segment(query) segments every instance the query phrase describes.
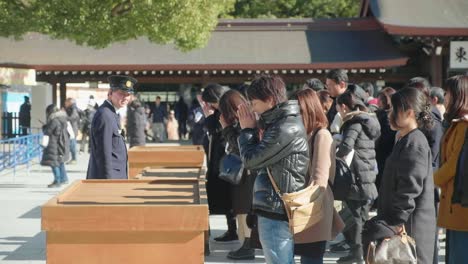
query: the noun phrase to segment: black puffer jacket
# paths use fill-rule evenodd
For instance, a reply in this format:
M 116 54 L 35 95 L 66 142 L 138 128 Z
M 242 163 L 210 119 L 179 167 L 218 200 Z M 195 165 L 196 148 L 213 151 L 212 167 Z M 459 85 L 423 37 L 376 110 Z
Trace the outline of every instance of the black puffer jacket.
M 133 101 L 127 108 L 127 133 L 129 141 L 130 147 L 137 146 L 144 146 L 146 142 L 146 138 L 145 131 L 147 121 L 144 107 L 138 102 Z
M 373 200 L 377 198 L 378 194 L 375 183 L 377 172 L 377 167 L 375 147 L 375 142 L 380 135 L 380 126 L 375 114 L 357 111 L 348 114 L 344 117 L 343 124 L 341 128 L 343 139 L 338 148 L 336 156 L 341 158 L 349 154 L 354 149 L 355 153 L 350 167 L 358 182 L 358 189 L 352 189 L 349 198 L 351 200 Z
M 262 140 L 259 140 L 257 129 L 242 129 L 239 139 L 240 153 L 246 168 L 252 170 L 259 170 L 255 182 L 254 187 L 253 208 L 258 214 L 266 216 L 284 218 L 285 214 L 284 207 L 280 198 L 275 192 L 268 176 L 266 168 L 269 168 L 276 183 L 282 193 L 287 193 L 299 191 L 305 187 L 305 179 L 309 163 L 309 153 L 307 137 L 300 113 L 299 107 L 297 101 L 289 101 L 278 105 L 262 114 L 260 121 L 260 128 L 264 130 Z
M 41 162 L 41 165 L 47 166 L 58 167 L 62 163 L 68 161 L 70 152 L 69 135 L 67 131 L 67 124 L 68 118 L 66 113 L 61 111 L 54 113 L 48 118 L 47 124 L 43 128 L 43 134 L 49 136 L 49 141 L 47 146 L 44 150 Z

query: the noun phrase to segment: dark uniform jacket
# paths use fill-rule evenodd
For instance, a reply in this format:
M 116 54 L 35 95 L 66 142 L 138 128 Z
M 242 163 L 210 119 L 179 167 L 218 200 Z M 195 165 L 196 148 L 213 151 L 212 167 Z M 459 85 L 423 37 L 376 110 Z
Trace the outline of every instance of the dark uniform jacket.
M 90 145 L 91 151 L 87 175 L 87 179 L 127 179 L 127 149 L 123 138 L 120 133 L 120 119 L 116 112 L 114 107 L 106 100 L 98 109 L 94 116 L 91 127 L 90 140 Z
M 407 233 L 415 239 L 418 263 L 432 263 L 433 259 L 436 228 L 436 220 L 434 202 L 434 186 L 432 172 L 432 161 L 431 150 L 425 136 L 418 128 L 411 132 L 399 140 L 395 145 L 392 153 L 387 160 L 382 178 L 382 182 L 379 193 L 378 218 L 393 226 L 405 224 Z
M 246 169 L 255 170 L 259 170 L 254 185 L 253 209 L 262 216 L 277 219 L 287 219 L 281 199 L 275 191 L 268 176 L 266 168 L 269 168 L 273 178 L 281 193 L 287 193 L 296 192 L 303 189 L 306 185 L 306 176 L 309 164 L 309 147 L 306 133 L 300 112 L 299 106 L 297 101 L 289 101 L 278 105 L 262 114 L 260 121 L 260 128 L 264 130 L 262 139 L 260 140 L 257 129 L 246 128 L 242 130 L 239 139 L 240 153 Z

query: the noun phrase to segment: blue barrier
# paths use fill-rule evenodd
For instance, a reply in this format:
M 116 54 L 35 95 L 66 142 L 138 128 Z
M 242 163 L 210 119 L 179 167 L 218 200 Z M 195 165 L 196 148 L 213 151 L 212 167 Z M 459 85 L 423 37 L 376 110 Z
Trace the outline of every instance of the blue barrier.
M 42 138 L 43 133 L 2 140 L 0 140 L 0 171 L 7 169 L 13 169 L 16 174 L 16 166 L 26 164 L 29 169 L 30 161 L 37 157 L 40 160 L 42 153 L 42 148 L 40 145 Z

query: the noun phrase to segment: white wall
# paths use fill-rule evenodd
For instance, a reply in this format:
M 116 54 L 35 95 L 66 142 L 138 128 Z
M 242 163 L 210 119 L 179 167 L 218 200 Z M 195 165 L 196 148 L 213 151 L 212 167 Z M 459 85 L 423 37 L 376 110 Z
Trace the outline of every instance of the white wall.
M 48 105 L 53 103 L 52 94 L 52 86 L 47 83 L 38 83 L 36 86 L 32 86 L 31 91 L 31 129 L 41 129 L 43 124 L 39 121 L 46 122 L 46 117 L 45 110 Z

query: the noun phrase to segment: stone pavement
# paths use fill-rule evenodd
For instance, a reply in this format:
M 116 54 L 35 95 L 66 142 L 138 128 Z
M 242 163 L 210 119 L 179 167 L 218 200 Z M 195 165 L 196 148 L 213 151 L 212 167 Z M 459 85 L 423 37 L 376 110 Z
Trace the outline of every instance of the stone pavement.
M 41 205 L 61 191 L 65 186 L 53 189 L 47 188 L 53 177 L 50 168 L 35 164 L 28 169 L 24 166 L 18 169 L 15 176 L 11 170 L 0 172 L 0 264 L 46 264 L 45 249 L 45 234 L 41 230 Z M 256 251 L 256 259 L 249 261 L 230 261 L 225 256 L 231 250 L 236 249 L 240 246 L 239 242 L 227 243 L 220 243 L 210 240 L 211 255 L 205 258 L 205 263 L 265 263 L 261 250 Z M 77 164 L 66 165 L 70 182 L 85 178 L 89 155 L 81 153 Z M 210 223 L 212 238 L 221 235 L 226 229 L 225 216 L 210 216 Z M 343 255 L 326 253 L 325 263 L 336 263 L 336 259 Z

